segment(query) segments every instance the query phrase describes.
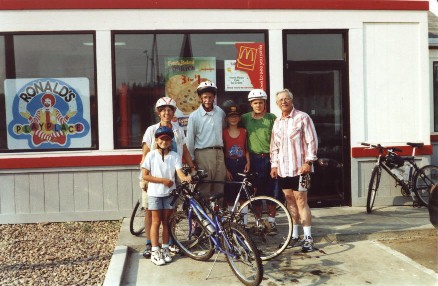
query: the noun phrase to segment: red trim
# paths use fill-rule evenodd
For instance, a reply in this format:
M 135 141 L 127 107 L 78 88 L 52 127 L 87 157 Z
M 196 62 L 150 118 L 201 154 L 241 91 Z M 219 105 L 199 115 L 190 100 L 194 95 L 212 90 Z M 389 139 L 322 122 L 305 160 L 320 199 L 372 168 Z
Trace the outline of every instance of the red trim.
M 371 157 L 375 157 L 378 156 L 378 151 L 375 149 L 369 149 L 365 147 L 353 147 L 352 150 L 352 154 L 351 154 L 353 158 Z M 433 149 L 432 145 L 426 145 L 421 148 L 417 148 L 416 150 L 416 154 L 414 155 L 432 155 L 433 153 Z M 397 154 L 404 156 L 411 156 L 412 154 L 412 150 L 413 148 L 409 146 L 391 146 L 402 150 L 402 152 Z M 388 147 L 390 146 L 385 146 Z
M 431 135 L 431 142 L 438 142 L 438 135 Z
M 44 168 L 71 167 L 86 167 L 109 166 L 139 165 L 141 159 L 141 155 L 104 155 L 100 156 L 69 156 L 49 157 L 27 158 L 0 158 L 0 169 L 21 169 Z
M 34 10 L 57 9 L 307 9 L 338 10 L 422 10 L 429 11 L 429 2 L 422 0 L 273 0 L 226 0 L 216 1 L 194 0 L 183 1 L 177 0 L 77 0 L 0 0 L 0 10 Z

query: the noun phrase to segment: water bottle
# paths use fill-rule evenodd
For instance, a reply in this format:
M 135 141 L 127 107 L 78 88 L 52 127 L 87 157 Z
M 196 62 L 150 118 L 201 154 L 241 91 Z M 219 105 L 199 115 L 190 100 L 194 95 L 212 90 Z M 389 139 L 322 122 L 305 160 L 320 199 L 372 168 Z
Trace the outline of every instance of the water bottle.
M 213 234 L 215 233 L 215 229 L 213 225 L 206 219 L 202 220 L 201 222 L 205 228 L 206 228 L 209 233 Z
M 402 173 L 400 169 L 396 168 L 392 169 L 391 168 L 391 172 L 399 179 L 402 180 L 404 179 Z

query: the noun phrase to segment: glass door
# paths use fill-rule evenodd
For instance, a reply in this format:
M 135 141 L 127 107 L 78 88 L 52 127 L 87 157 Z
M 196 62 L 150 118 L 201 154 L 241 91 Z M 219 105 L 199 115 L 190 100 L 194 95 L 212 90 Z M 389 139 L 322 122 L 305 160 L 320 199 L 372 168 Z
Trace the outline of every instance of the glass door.
M 306 34 L 287 34 L 288 51 L 284 81 L 284 86 L 290 89 L 294 95 L 294 105 L 296 109 L 301 110 L 309 114 L 314 122 L 318 138 L 318 158 L 330 159 L 328 166 L 321 166 L 315 163 L 315 172 L 312 178 L 312 186 L 309 192 L 309 203 L 312 207 L 346 205 L 351 204 L 350 161 L 349 126 L 349 112 L 348 91 L 347 64 L 343 50 L 344 44 L 338 41 L 344 41 L 344 34 L 312 34 L 306 39 Z M 308 52 L 304 55 L 300 52 L 294 53 L 293 49 L 306 49 L 310 43 L 309 39 L 313 42 L 325 42 L 325 45 L 312 45 L 313 52 Z M 318 50 L 315 46 L 319 47 L 323 50 Z

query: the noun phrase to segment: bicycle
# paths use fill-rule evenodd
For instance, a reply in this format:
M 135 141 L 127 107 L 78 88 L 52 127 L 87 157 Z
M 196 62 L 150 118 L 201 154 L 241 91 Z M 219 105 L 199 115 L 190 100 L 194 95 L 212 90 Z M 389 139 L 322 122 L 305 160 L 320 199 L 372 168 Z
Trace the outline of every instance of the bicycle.
M 231 211 L 233 217 L 237 218 L 237 222 L 241 224 L 246 228 L 248 233 L 260 251 L 260 256 L 263 261 L 274 258 L 281 254 L 288 246 L 292 236 L 292 218 L 286 206 L 278 200 L 268 196 L 256 196 L 254 190 L 253 186 L 250 181 L 258 174 L 252 173 L 237 173 L 243 178 L 242 182 L 226 182 L 226 184 L 239 184 L 240 188 Z M 275 222 L 277 230 L 276 233 L 272 233 L 269 221 L 269 205 L 275 206 L 276 211 L 275 218 Z M 242 194 L 246 195 L 247 200 L 237 209 Z
M 376 163 L 372 171 L 368 188 L 367 201 L 367 213 L 371 213 L 379 186 L 381 177 L 382 169 L 386 171 L 396 182 L 396 186 L 399 185 L 403 196 L 411 196 L 413 202 L 413 206 L 421 206 L 421 204 L 427 207 L 429 202 L 430 191 L 438 182 L 438 166 L 428 165 L 422 167 L 418 167 L 415 161 L 415 150 L 424 146 L 424 143 L 412 143 L 408 142 L 407 145 L 413 147 L 412 156 L 404 157 L 399 156 L 396 152 L 403 151 L 397 148 L 380 146 L 380 144 L 374 145 L 367 143 L 361 143 L 361 145 L 366 146 L 371 149 L 378 149 L 379 152 Z
M 243 284 L 251 286 L 260 284 L 263 277 L 263 267 L 259 252 L 257 248 L 242 226 L 236 223 L 232 213 L 212 206 L 221 196 L 214 196 L 204 202 L 196 188 L 197 184 L 201 178 L 206 177 L 204 173 L 198 170 L 197 175 L 192 176 L 192 184 L 184 182 L 172 191 L 173 198 L 172 205 L 179 197 L 182 201 L 182 211 L 178 211 L 172 215 L 169 221 L 169 225 L 170 233 L 174 241 L 179 247 L 184 254 L 193 259 L 201 261 L 205 261 L 211 258 L 216 250 L 217 252 L 216 261 L 219 254 L 224 253 L 227 261 L 233 272 Z M 207 277 L 208 278 L 214 265 L 214 263 Z

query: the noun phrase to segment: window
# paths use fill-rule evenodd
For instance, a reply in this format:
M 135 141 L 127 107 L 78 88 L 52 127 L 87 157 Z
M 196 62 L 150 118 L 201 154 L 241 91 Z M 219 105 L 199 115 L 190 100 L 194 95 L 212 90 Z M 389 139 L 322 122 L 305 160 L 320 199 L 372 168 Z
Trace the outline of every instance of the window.
M 5 152 L 54 150 L 97 149 L 97 110 L 96 101 L 94 33 L 69 33 L 67 34 L 6 34 L 0 35 L 0 67 L 5 67 L 0 69 L 0 110 L 5 111 L 0 113 L 0 150 Z
M 212 33 L 193 32 L 169 33 L 127 33 L 113 32 L 115 86 L 114 91 L 114 120 L 115 148 L 140 148 L 145 128 L 159 121 L 153 107 L 159 98 L 167 95 L 175 99 L 179 110 L 176 115 L 181 126 L 185 126 L 190 112 L 200 106 L 196 94 L 196 88 L 200 81 L 208 79 L 216 83 L 218 87 L 217 103 L 220 107 L 226 100 L 231 99 L 242 106 L 243 111 L 248 110 L 247 95 L 252 88 L 267 88 L 266 51 L 266 32 L 225 32 Z M 240 66 L 237 60 L 239 56 L 238 50 L 243 59 L 254 59 L 253 66 L 247 62 Z M 257 82 L 254 75 L 259 78 L 262 72 L 264 82 Z M 260 73 L 260 66 L 265 70 Z

